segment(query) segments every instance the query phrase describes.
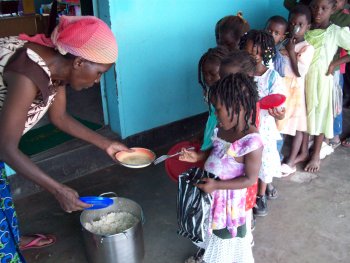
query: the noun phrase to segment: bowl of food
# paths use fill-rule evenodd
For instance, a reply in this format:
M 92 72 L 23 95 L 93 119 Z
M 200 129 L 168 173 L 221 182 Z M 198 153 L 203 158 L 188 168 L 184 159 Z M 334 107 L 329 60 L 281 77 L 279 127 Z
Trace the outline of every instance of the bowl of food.
M 122 151 L 117 153 L 115 156 L 119 163 L 124 166 L 130 168 L 141 168 L 149 166 L 155 159 L 156 156 L 154 152 L 146 148 L 134 147 L 135 148 L 130 148 L 134 151 L 132 152 L 128 152 Z

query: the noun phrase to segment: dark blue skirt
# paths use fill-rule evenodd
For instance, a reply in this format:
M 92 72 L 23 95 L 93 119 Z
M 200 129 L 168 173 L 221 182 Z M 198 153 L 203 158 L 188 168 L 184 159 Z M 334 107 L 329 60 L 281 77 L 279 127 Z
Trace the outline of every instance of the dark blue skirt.
M 20 252 L 18 245 L 19 245 L 19 233 L 17 216 L 11 194 L 9 185 L 7 179 L 5 170 L 4 163 L 0 161 L 0 194 L 1 200 L 0 207 L 1 205 L 0 214 L 0 263 L 25 263 L 24 259 Z

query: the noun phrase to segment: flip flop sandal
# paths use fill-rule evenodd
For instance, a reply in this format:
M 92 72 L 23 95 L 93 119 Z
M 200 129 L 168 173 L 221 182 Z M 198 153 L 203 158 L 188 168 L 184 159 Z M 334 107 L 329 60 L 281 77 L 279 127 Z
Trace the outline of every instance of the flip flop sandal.
M 340 140 L 338 141 L 334 141 L 330 140 L 329 143 L 330 146 L 334 149 L 335 149 L 339 146 L 341 145 L 341 141 Z M 350 144 L 350 141 L 349 142 Z
M 342 141 L 341 145 L 345 147 L 350 148 L 350 137 L 346 138 L 346 139 Z
M 56 238 L 54 235 L 46 234 L 47 235 L 41 234 L 34 234 L 32 235 L 28 235 L 29 237 L 33 237 L 34 239 L 27 244 L 23 246 L 20 247 L 20 250 L 25 251 L 23 250 L 33 249 L 37 249 L 47 247 L 52 245 L 56 243 Z M 51 242 L 44 245 L 39 245 L 40 241 L 42 241 L 43 240 L 51 240 Z
M 277 199 L 278 195 L 278 193 L 277 189 L 273 186 L 269 188 L 269 186 L 267 186 L 266 191 L 266 196 L 268 200 L 272 200 Z
M 297 168 L 296 170 L 296 167 L 293 167 L 293 168 L 286 164 L 282 164 L 281 166 L 281 170 L 282 176 L 280 177 L 286 177 L 296 172 Z

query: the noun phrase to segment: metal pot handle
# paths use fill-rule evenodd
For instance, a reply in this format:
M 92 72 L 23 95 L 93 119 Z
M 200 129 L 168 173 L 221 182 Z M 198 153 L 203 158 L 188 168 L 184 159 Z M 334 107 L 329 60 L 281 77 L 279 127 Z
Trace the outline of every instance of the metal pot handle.
M 98 196 L 102 197 L 108 195 L 114 195 L 112 196 L 117 197 L 117 194 L 114 192 L 105 192 L 107 193 L 103 193 Z
M 144 225 L 145 223 L 145 218 L 143 210 L 141 208 L 141 224 Z

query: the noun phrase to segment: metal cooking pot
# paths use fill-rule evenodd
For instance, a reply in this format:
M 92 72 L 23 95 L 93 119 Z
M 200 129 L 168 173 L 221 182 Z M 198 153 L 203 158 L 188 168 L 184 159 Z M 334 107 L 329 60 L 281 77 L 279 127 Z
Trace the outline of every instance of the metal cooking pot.
M 83 234 L 88 263 L 139 263 L 143 262 L 145 250 L 144 252 L 143 227 L 142 227 L 144 219 L 142 208 L 135 202 L 127 198 L 117 197 L 115 193 L 110 192 L 99 195 L 103 196 L 112 194 L 114 203 L 109 207 L 97 210 L 86 210 L 81 213 L 80 220 L 82 227 Z M 102 216 L 112 212 L 127 212 L 133 215 L 139 219 L 135 225 L 121 233 L 110 235 L 100 235 L 90 232 L 84 227 L 87 222 L 97 221 Z

